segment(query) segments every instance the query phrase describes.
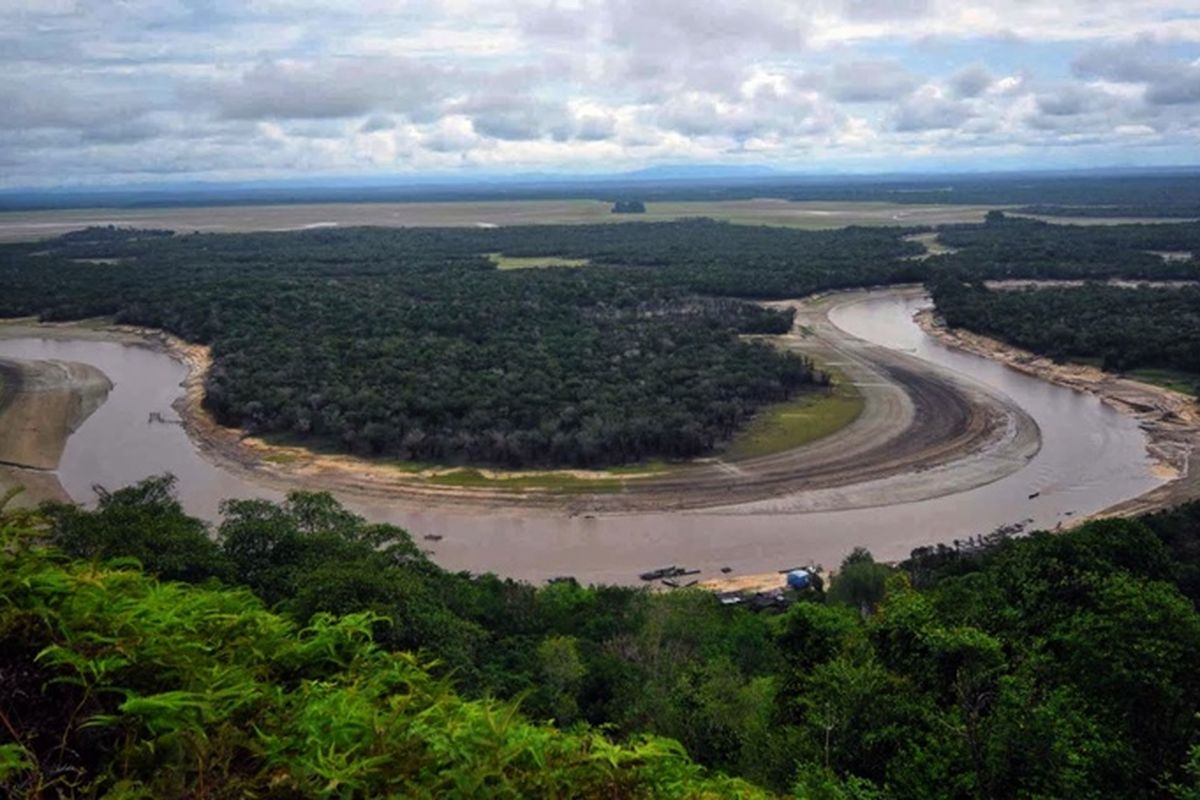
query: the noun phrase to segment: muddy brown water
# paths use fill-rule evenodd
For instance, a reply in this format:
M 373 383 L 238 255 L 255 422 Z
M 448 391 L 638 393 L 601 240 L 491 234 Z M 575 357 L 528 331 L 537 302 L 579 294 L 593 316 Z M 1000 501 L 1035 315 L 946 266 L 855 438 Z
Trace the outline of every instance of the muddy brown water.
M 810 562 L 833 567 L 856 544 L 869 547 L 878 559 L 900 559 L 917 546 L 952 541 L 1032 518 L 1034 526 L 1047 528 L 1102 509 L 1160 485 L 1145 451 L 1145 436 L 1134 420 L 1103 405 L 1097 398 L 1049 384 L 980 357 L 949 349 L 919 329 L 911 316 L 929 301 L 882 291 L 833 310 L 830 318 L 838 327 L 865 340 L 901 350 L 966 375 L 1010 397 L 1036 420 L 1043 434 L 1043 447 L 1027 465 L 1002 479 L 968 491 L 927 500 L 863 509 L 811 512 L 785 511 L 788 502 L 685 513 L 647 513 L 574 517 L 546 511 L 456 509 L 346 498 L 346 505 L 372 519 L 403 525 L 445 568 L 496 573 L 532 581 L 568 574 L 587 582 L 637 583 L 637 573 L 673 563 L 703 570 L 700 579 L 717 577 L 726 565 L 736 573 L 762 573 Z M 191 514 L 218 520 L 220 500 L 232 497 L 279 497 L 278 493 L 223 471 L 201 457 L 180 426 L 149 421 L 153 413 L 176 419 L 170 405 L 179 396 L 186 369 L 166 355 L 140 347 L 100 341 L 25 338 L 0 341 L 0 357 L 78 361 L 99 367 L 115 384 L 107 402 L 69 438 L 59 469 L 60 480 L 71 497 L 86 504 L 94 501 L 93 484 L 114 488 L 163 471 L 178 475 L 181 499 Z M 425 541 L 424 535 L 441 535 L 441 541 Z

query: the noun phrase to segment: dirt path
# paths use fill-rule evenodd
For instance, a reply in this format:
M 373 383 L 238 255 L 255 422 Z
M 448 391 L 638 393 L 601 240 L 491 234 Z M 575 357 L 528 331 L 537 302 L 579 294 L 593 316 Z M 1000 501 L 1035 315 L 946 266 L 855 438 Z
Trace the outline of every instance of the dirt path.
M 1104 403 L 1123 413 L 1136 417 L 1148 437 L 1147 449 L 1161 475 L 1170 479 L 1167 483 L 1147 493 L 1111 507 L 1091 517 L 1128 516 L 1158 510 L 1200 497 L 1200 477 L 1196 455 L 1200 452 L 1200 405 L 1191 397 L 1165 388 L 1119 376 L 1085 365 L 1061 364 L 997 340 L 961 329 L 949 329 L 931 310 L 918 315 L 917 322 L 926 332 L 953 347 L 1003 363 L 1019 371 L 1064 387 L 1096 395 Z M 1076 518 L 1071 524 L 1076 525 L 1089 518 Z

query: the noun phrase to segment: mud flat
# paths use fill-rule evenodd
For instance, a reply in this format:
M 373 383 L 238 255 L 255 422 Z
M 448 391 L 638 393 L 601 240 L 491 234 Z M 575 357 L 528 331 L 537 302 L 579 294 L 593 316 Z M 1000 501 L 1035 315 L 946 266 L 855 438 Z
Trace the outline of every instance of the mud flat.
M 52 471 L 57 468 L 68 438 L 106 399 L 113 385 L 101 371 L 88 364 L 47 360 L 26 361 L 0 358 L 0 497 L 17 486 L 25 489 L 15 501 L 25 505 L 47 500 L 65 500 L 69 498 Z
M 45 470 L 51 470 L 57 467 L 68 437 L 103 403 L 112 387 L 107 377 L 99 370 L 87 364 L 53 361 L 19 361 L 0 359 L 0 380 L 5 388 L 5 398 L 0 413 L 0 462 L 14 466 Z
M 67 493 L 54 472 L 0 465 L 0 500 L 13 490 L 19 490 L 4 507 L 9 508 L 30 508 L 47 501 L 64 502 L 71 502 L 72 498 Z
M 1200 408 L 1194 398 L 1172 390 L 1112 374 L 1091 366 L 1059 363 L 992 338 L 961 329 L 951 329 L 930 309 L 917 316 L 918 325 L 928 334 L 953 347 L 1003 363 L 1021 372 L 1069 389 L 1094 395 L 1108 406 L 1136 419 L 1148 438 L 1147 451 L 1156 463 L 1156 472 L 1169 481 L 1146 493 L 1114 505 L 1089 517 L 1126 516 L 1158 510 L 1200 497 L 1200 460 Z M 1077 524 L 1085 518 L 1074 519 L 1071 524 Z

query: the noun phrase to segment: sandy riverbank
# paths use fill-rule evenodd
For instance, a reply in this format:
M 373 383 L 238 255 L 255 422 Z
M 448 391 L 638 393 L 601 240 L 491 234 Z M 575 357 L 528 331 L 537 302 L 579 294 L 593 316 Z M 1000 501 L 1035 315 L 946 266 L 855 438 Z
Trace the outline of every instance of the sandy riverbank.
M 1169 481 L 1152 491 L 1106 509 L 1092 517 L 1135 515 L 1161 509 L 1200 497 L 1200 476 L 1197 469 L 1197 454 L 1200 450 L 1200 407 L 1193 398 L 1166 388 L 1133 380 L 1086 365 L 1061 364 L 997 340 L 962 329 L 948 329 L 932 310 L 918 314 L 917 322 L 926 333 L 953 347 L 1003 363 L 1016 370 L 1070 389 L 1093 394 L 1110 407 L 1136 418 L 1148 437 L 1147 451 L 1156 464 L 1156 471 Z M 1077 518 L 1071 524 L 1075 525 L 1087 518 Z
M 54 361 L 23 361 L 0 359 L 0 381 L 4 386 L 4 400 L 0 410 L 0 461 L 10 466 L 46 470 L 51 470 L 57 467 L 68 437 L 103 403 L 112 387 L 107 377 L 96 368 L 86 364 Z
M 53 472 L 0 465 L 0 498 L 4 498 L 12 490 L 20 491 L 8 501 L 5 508 L 31 508 L 48 501 L 69 503 L 71 499 Z
M 56 361 L 27 361 L 0 359 L 0 498 L 16 487 L 23 490 L 11 503 L 15 506 L 30 506 L 46 500 L 69 501 L 68 496 L 52 471 L 57 468 L 68 438 L 104 401 L 112 387 L 107 377 L 97 369 L 87 364 Z

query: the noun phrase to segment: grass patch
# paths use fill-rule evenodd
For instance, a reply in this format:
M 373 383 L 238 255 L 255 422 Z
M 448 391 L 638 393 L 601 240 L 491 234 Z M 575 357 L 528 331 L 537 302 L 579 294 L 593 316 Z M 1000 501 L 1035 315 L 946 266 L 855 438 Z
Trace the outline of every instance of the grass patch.
M 732 459 L 748 459 L 772 454 L 795 448 L 829 435 L 852 423 L 860 414 L 864 406 L 864 399 L 849 382 L 838 382 L 831 390 L 801 395 L 793 400 L 770 406 L 759 412 L 745 429 L 736 436 L 725 451 L 725 457 Z
M 1126 372 L 1127 376 L 1136 380 L 1164 387 L 1193 397 L 1197 397 L 1197 389 L 1200 385 L 1200 375 L 1184 371 L 1167 368 L 1139 368 Z
M 387 466 L 398 471 L 406 473 L 419 473 L 431 469 L 437 468 L 443 465 L 438 465 L 431 462 L 423 462 L 403 460 L 391 460 L 384 462 Z
M 439 485 L 466 488 L 486 488 L 513 491 L 540 490 L 558 492 L 579 492 L 604 493 L 620 491 L 624 483 L 616 478 L 588 479 L 562 473 L 549 472 L 541 474 L 518 475 L 510 477 L 490 477 L 475 469 L 464 468 L 430 477 L 428 481 Z
M 632 475 L 655 474 L 666 472 L 671 469 L 673 465 L 661 459 L 657 459 L 649 461 L 605 468 L 605 472 L 614 475 Z
M 263 456 L 262 460 L 269 463 L 285 465 L 294 463 L 301 460 L 302 456 L 294 453 L 278 452 L 272 452 Z
M 347 454 L 339 449 L 336 441 L 332 439 L 325 439 L 318 437 L 302 437 L 291 432 L 283 433 L 273 432 L 262 434 L 259 438 L 268 445 L 283 448 L 299 448 L 313 454 L 334 456 Z
M 506 256 L 500 253 L 490 253 L 486 255 L 499 270 L 536 269 L 562 267 L 574 268 L 586 266 L 590 263 L 590 259 L 575 259 L 551 256 L 547 257 L 514 257 Z

